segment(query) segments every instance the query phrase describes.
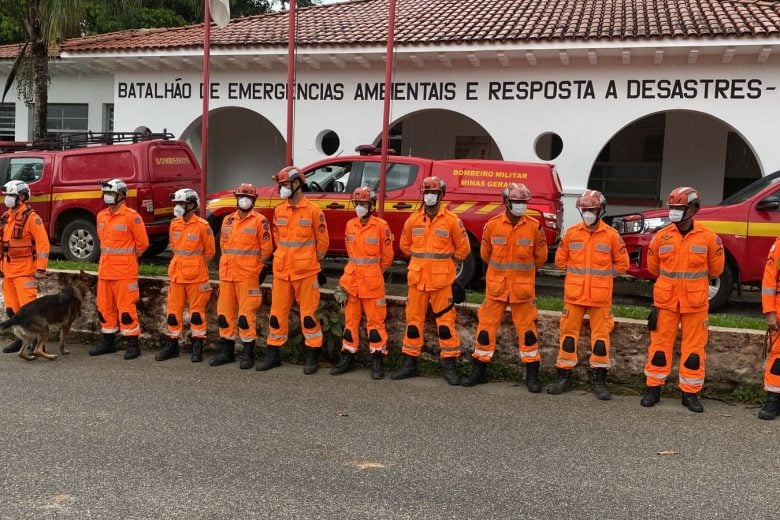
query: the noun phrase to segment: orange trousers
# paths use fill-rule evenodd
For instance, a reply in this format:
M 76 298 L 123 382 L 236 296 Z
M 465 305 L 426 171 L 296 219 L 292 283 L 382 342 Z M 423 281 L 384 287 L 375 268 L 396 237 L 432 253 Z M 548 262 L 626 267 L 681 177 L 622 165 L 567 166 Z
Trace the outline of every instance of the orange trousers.
M 138 321 L 136 304 L 139 298 L 139 289 L 138 282 L 136 278 L 123 280 L 108 280 L 98 279 L 97 292 L 97 304 L 98 316 L 101 323 L 101 332 L 108 334 L 114 334 L 119 332 L 124 336 L 140 336 L 140 325 Z
M 191 336 L 205 339 L 207 331 L 206 306 L 211 296 L 211 287 L 209 282 L 184 284 L 172 282 L 169 289 L 166 312 L 167 316 L 167 325 L 168 337 L 177 339 L 182 337 L 183 325 L 183 314 L 185 306 L 189 303 Z
M 435 315 L 453 304 L 452 291 L 450 286 L 434 291 L 421 291 L 409 285 L 406 308 L 406 318 L 407 326 L 403 342 L 402 350 L 403 354 L 417 357 L 421 354 L 423 343 L 423 334 L 426 315 L 429 303 Z M 453 306 L 447 312 L 435 319 L 438 334 L 441 358 L 456 358 L 460 356 L 460 342 L 455 326 L 456 312 Z
M 773 336 L 773 341 L 769 352 L 767 356 L 764 378 L 764 387 L 767 392 L 780 393 L 780 332 L 776 332 Z
M 584 314 L 588 314 L 591 333 L 591 353 L 589 362 L 591 368 L 610 368 L 610 333 L 614 327 L 614 319 L 610 307 L 591 307 L 566 303 L 564 307 L 560 321 L 560 337 L 559 350 L 555 367 L 563 369 L 573 369 L 578 363 L 577 345 Z
M 37 298 L 37 283 L 34 276 L 18 276 L 16 277 L 7 277 L 3 278 L 3 294 L 6 313 L 9 317 L 19 311 L 20 307 Z
M 293 303 L 298 303 L 305 346 L 312 348 L 321 348 L 323 343 L 323 336 L 319 320 L 315 314 L 318 308 L 320 299 L 319 285 L 316 273 L 308 277 L 293 281 L 274 278 L 272 289 L 272 298 L 269 323 L 269 333 L 267 345 L 281 347 L 287 342 L 289 329 L 289 314 Z
M 478 312 L 478 320 L 477 335 L 473 357 L 484 362 L 490 362 L 495 351 L 496 345 L 496 336 L 507 306 L 510 306 L 512 318 L 518 337 L 518 346 L 521 362 L 530 363 L 541 360 L 538 345 L 538 333 L 536 325 L 537 310 L 533 302 L 515 303 L 510 303 L 486 297 Z
M 262 294 L 257 276 L 250 279 L 238 281 L 220 281 L 217 306 L 219 334 L 222 339 L 236 340 L 236 322 L 238 325 L 238 335 L 241 342 L 251 342 L 256 340 L 256 313 L 262 302 Z
M 359 326 L 364 313 L 366 317 L 366 328 L 368 333 L 370 353 L 382 352 L 386 355 L 387 334 L 385 324 L 387 311 L 385 298 L 360 298 L 349 295 L 344 310 L 345 322 L 343 334 L 342 351 L 357 352 L 359 345 Z
M 650 387 L 663 385 L 671 370 L 673 349 L 679 326 L 682 325 L 681 356 L 679 374 L 679 387 L 683 392 L 696 393 L 701 390 L 705 378 L 706 346 L 708 338 L 708 310 L 688 313 L 681 313 L 659 308 L 656 331 L 650 331 L 650 345 L 648 351 L 648 360 L 645 366 L 646 385 Z

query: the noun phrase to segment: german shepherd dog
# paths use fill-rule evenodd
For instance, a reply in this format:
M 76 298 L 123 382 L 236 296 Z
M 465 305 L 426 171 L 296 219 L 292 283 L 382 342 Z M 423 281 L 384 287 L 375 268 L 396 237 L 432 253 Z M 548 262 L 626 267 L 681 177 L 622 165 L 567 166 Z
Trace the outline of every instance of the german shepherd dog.
M 88 275 L 82 271 L 72 284 L 57 294 L 42 296 L 26 304 L 10 319 L 0 324 L 0 331 L 12 328 L 15 335 L 22 340 L 22 346 L 18 355 L 29 362 L 37 357 L 43 357 L 50 360 L 56 359 L 57 355 L 48 354 L 45 350 L 45 345 L 48 338 L 50 325 L 61 325 L 60 344 L 60 353 L 66 355 L 71 352 L 66 346 L 67 335 L 73 322 L 80 313 L 82 304 L 86 297 L 91 291 Z

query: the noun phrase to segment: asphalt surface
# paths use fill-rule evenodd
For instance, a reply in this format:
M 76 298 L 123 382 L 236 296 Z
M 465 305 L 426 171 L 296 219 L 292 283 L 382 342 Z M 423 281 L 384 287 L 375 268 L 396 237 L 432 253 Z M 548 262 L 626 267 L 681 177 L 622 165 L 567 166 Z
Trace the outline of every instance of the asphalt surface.
M 559 396 L 533 395 L 513 383 L 493 383 L 474 388 L 448 387 L 441 378 L 372 381 L 366 369 L 333 378 L 324 367 L 314 376 L 303 376 L 301 366 L 287 365 L 269 372 L 240 371 L 236 364 L 220 367 L 192 364 L 186 356 L 159 364 L 147 350 L 138 360 L 125 361 L 117 354 L 91 359 L 78 344 L 71 355 L 52 361 L 24 362 L 14 355 L 0 354 L 0 379 L 6 395 L 1 404 L 0 436 L 5 440 L 0 458 L 0 518 L 597 518 L 777 518 L 780 502 L 778 489 L 780 421 L 758 421 L 755 409 L 705 400 L 705 414 L 691 414 L 675 399 L 665 399 L 653 409 L 640 408 L 637 397 L 620 397 L 600 403 L 589 393 L 575 392 Z

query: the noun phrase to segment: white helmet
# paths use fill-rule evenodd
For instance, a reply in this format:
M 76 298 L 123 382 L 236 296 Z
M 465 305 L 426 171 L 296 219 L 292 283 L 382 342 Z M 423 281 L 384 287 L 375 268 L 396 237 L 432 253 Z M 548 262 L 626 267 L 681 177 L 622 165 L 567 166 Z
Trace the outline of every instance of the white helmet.
M 102 192 L 109 192 L 122 193 L 126 194 L 128 190 L 126 183 L 124 181 L 115 178 L 108 181 L 101 181 L 100 183 L 102 187 Z
M 23 181 L 17 180 L 12 180 L 3 185 L 3 193 L 6 195 L 10 195 L 17 196 L 22 194 L 26 194 L 29 198 L 30 190 L 28 184 Z
M 199 198 L 197 193 L 195 190 L 188 188 L 182 188 L 171 194 L 171 200 L 175 203 L 193 203 L 199 206 Z

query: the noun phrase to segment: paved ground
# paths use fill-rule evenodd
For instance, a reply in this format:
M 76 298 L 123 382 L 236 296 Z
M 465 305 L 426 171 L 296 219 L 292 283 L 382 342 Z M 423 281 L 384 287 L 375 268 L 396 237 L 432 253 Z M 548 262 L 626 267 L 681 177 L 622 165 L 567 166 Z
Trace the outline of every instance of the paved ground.
M 73 355 L 53 361 L 22 362 L 17 356 L 0 354 L 0 380 L 6 397 L 0 405 L 0 437 L 6 440 L 0 454 L 0 518 L 662 518 L 777 518 L 780 502 L 778 489 L 780 422 L 758 421 L 753 410 L 705 400 L 706 413 L 694 416 L 669 398 L 650 411 L 639 407 L 637 397 L 620 397 L 606 404 L 581 391 L 560 396 L 532 395 L 512 383 L 495 383 L 474 388 L 448 387 L 440 378 L 373 382 L 364 369 L 336 378 L 324 371 L 304 377 L 300 366 L 287 365 L 267 373 L 240 371 L 235 364 L 218 368 L 193 364 L 185 357 L 157 364 L 149 351 L 136 361 L 123 361 L 120 354 L 89 359 L 84 346 L 75 346 Z

